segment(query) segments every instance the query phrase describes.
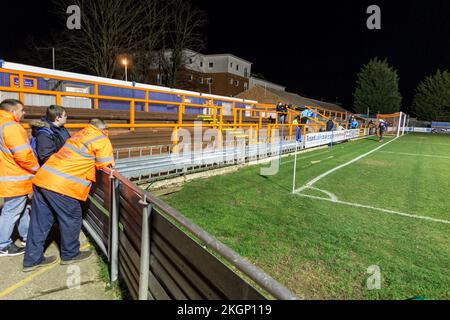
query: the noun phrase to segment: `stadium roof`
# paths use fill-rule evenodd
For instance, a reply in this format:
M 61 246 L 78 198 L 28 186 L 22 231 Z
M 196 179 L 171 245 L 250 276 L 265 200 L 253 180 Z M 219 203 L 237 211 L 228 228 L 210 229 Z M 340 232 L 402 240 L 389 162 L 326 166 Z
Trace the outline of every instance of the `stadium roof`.
M 333 103 L 321 101 L 300 96 L 298 94 L 274 89 L 269 87 L 265 88 L 257 84 L 256 86 L 236 96 L 241 98 L 243 97 L 259 101 L 261 103 L 267 103 L 261 95 L 256 92 L 258 91 L 265 90 L 271 94 L 284 103 L 291 104 L 296 107 L 303 107 L 307 106 L 316 107 L 320 107 L 328 110 L 342 112 L 346 112 L 353 113 L 349 111 L 338 105 Z M 273 103 L 273 101 L 270 102 Z

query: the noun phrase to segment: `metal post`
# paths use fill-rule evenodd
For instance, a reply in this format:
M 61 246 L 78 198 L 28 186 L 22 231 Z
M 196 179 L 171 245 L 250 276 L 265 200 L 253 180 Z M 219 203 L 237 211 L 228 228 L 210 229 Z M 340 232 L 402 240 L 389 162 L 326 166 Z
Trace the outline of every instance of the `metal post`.
M 52 62 L 53 70 L 55 70 L 55 48 L 52 48 L 52 58 L 53 64 Z
M 110 243 L 109 254 L 111 270 L 111 282 L 114 282 L 118 280 L 118 266 L 119 244 L 119 192 L 119 182 L 116 178 L 111 175 L 110 177 L 111 181 L 111 197 L 110 236 Z
M 143 201 L 142 199 L 139 203 L 143 205 L 142 220 L 141 242 L 140 263 L 139 289 L 139 300 L 148 300 L 148 288 L 149 278 L 150 256 L 150 230 L 149 226 L 150 220 L 150 216 L 152 209 L 152 205 L 147 203 L 146 196 Z
M 297 162 L 298 142 L 296 138 L 296 145 L 294 157 L 294 165 L 293 180 L 293 184 L 292 193 L 295 194 L 295 189 L 296 183 L 295 185 L 296 179 L 296 172 Z
M 398 124 L 397 135 L 398 138 L 400 135 L 400 129 L 402 121 L 402 114 L 404 113 L 400 112 Z
M 404 117 L 402 128 L 402 136 L 404 135 L 406 123 L 407 115 L 405 112 Z

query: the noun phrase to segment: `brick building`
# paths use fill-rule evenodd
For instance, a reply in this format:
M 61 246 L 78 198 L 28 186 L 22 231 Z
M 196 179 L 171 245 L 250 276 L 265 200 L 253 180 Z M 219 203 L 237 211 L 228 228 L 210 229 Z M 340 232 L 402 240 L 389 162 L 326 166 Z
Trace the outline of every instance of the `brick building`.
M 180 70 L 177 76 L 177 88 L 212 94 L 227 96 L 234 96 L 250 88 L 250 76 L 252 63 L 231 54 L 223 54 L 205 55 L 189 50 L 184 50 L 183 55 L 183 63 L 184 67 Z M 158 65 L 154 65 L 151 74 L 151 83 L 159 85 L 163 84 L 162 78 Z M 166 59 L 170 59 L 171 52 L 167 50 Z

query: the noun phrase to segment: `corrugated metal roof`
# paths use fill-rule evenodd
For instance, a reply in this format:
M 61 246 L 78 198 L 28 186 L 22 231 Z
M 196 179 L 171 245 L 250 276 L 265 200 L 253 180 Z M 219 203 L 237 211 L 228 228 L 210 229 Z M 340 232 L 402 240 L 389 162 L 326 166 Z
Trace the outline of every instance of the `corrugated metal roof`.
M 349 112 L 349 111 L 335 104 L 327 102 L 320 101 L 304 97 L 297 94 L 278 90 L 267 87 L 266 90 L 279 97 L 286 102 L 295 106 L 300 107 L 308 106 L 317 107 L 321 107 L 329 110 L 343 112 Z M 260 87 L 263 88 L 265 87 Z

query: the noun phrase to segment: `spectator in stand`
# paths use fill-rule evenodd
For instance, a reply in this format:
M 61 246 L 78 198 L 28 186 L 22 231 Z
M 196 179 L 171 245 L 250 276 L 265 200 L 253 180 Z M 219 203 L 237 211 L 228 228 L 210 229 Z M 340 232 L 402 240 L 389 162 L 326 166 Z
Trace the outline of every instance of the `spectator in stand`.
M 337 127 L 337 131 L 342 131 L 346 129 L 341 125 L 343 124 L 339 124 L 338 129 Z
M 309 118 L 309 111 L 310 110 L 306 109 L 302 111 L 300 115 L 301 117 L 301 124 L 304 124 L 306 128 L 306 132 L 308 133 L 309 127 L 308 125 L 309 121 L 308 116 Z
M 106 123 L 99 119 L 92 119 L 87 127 L 72 136 L 60 150 L 49 158 L 45 165 L 40 168 L 33 180 L 33 190 L 32 211 L 27 243 L 23 265 L 23 271 L 28 272 L 44 266 L 50 265 L 56 262 L 56 257 L 44 257 L 44 244 L 54 222 L 55 215 L 59 223 L 61 241 L 60 246 L 61 264 L 66 265 L 86 260 L 92 256 L 92 251 L 80 251 L 80 243 L 79 238 L 82 221 L 82 211 L 80 201 L 86 201 L 92 184 L 96 179 L 96 171 L 114 165 L 113 151 L 111 143 L 107 135 Z
M 0 102 L 0 197 L 4 198 L 4 204 L 0 216 L 0 257 L 16 256 L 24 253 L 24 248 L 17 247 L 11 238 L 16 223 L 19 219 L 18 231 L 23 243 L 27 242 L 27 237 L 30 217 L 29 212 L 25 210 L 28 197 L 32 192 L 32 180 L 34 175 L 39 168 L 39 165 L 32 151 L 26 131 L 19 123 L 23 118 L 25 113 L 23 103 L 18 100 L 9 99 Z
M 348 129 L 351 129 L 354 118 L 351 114 L 348 119 Z
M 287 121 L 288 109 L 292 107 L 293 106 L 284 104 L 283 107 L 283 113 L 284 111 L 283 118 L 283 123 L 286 123 Z
M 334 121 L 332 121 L 336 119 L 331 119 L 331 118 L 327 121 L 326 126 L 326 131 L 332 131 L 334 128 Z
M 281 101 L 279 101 L 276 107 L 277 115 L 278 119 L 278 123 L 280 124 L 284 123 L 284 117 L 282 113 L 283 111 L 284 113 L 284 106 Z
M 32 135 L 35 140 L 35 153 L 41 166 L 47 161 L 49 157 L 61 149 L 61 148 L 70 137 L 70 135 L 64 126 L 67 121 L 67 112 L 62 106 L 52 105 L 47 108 L 46 116 L 41 119 L 30 122 L 30 125 L 32 129 Z

